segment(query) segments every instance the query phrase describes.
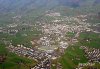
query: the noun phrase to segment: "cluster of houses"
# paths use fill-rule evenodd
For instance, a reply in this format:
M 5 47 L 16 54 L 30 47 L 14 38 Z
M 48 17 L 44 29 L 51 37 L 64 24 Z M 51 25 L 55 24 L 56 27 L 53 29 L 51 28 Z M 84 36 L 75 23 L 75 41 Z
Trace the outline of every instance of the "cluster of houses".
M 43 36 L 38 40 L 38 42 L 39 46 L 40 44 L 39 49 L 42 48 L 50 48 L 46 50 L 49 52 L 52 52 L 50 51 L 54 52 L 52 51 L 58 48 L 59 47 L 65 49 L 68 47 L 68 44 L 66 40 L 64 39 L 66 39 L 65 34 L 66 36 L 66 28 L 65 24 L 63 25 L 64 24 L 57 25 L 59 24 L 44 24 L 42 27 Z
M 77 68 L 75 69 L 83 69 L 85 67 L 91 67 L 88 69 L 99 69 L 95 67 L 95 63 L 100 63 L 100 49 L 92 48 L 87 47 L 85 46 L 81 46 L 80 49 L 83 49 L 87 58 L 88 58 L 88 62 L 86 63 L 79 63 Z
M 30 69 L 51 69 L 51 63 L 48 57 L 47 59 L 45 59 L 41 62 L 36 65 L 34 65 L 36 66 Z
M 86 62 L 88 63 L 79 63 L 77 68 L 75 69 L 83 69 L 84 67 L 92 67 L 88 69 L 94 69 L 96 68 L 92 68 L 93 65 L 94 67 L 95 63 Z
M 57 69 L 62 69 L 62 66 L 59 62 L 57 65 Z
M 21 24 L 11 23 L 13 24 L 9 24 L 3 27 L 0 27 L 0 33 L 5 33 L 13 35 L 15 35 L 20 31 L 24 31 L 28 29 L 32 30 L 30 29 L 35 25 L 25 24 Z
M 20 56 L 23 56 L 28 58 L 33 59 L 37 61 L 41 61 L 41 60 L 46 58 L 46 57 L 49 55 L 44 52 L 45 51 L 40 51 L 36 49 L 28 48 L 22 45 L 12 46 L 14 45 L 10 45 L 6 48 L 10 49 L 8 50 Z
M 51 46 L 50 41 L 51 40 L 47 37 L 41 37 L 40 40 L 42 46 Z
M 3 27 L 0 27 L 0 33 L 3 32 Z
M 91 26 L 87 23 L 83 22 L 76 17 L 67 17 L 68 20 L 71 21 L 73 20 L 78 22 L 78 24 L 75 23 L 75 25 L 73 21 L 73 23 L 68 25 L 69 24 L 63 23 L 59 23 L 61 24 L 54 23 L 50 24 L 44 23 L 44 26 L 43 24 L 41 30 L 42 28 L 42 32 L 44 36 L 40 38 L 40 41 L 45 41 L 41 43 L 43 44 L 42 45 L 46 46 L 44 45 L 51 46 L 50 43 L 51 40 L 54 40 L 54 42 L 58 41 L 59 43 L 57 44 L 60 44 L 61 41 L 61 43 L 65 41 L 62 41 L 66 39 L 66 36 L 65 36 L 67 32 L 71 32 L 76 33 L 76 36 L 74 37 L 78 37 L 79 33 L 83 31 L 90 30 L 92 29 L 88 28 L 88 26 Z M 66 40 L 65 42 L 67 42 Z
M 30 59 L 33 59 L 37 61 L 37 64 L 33 67 L 30 68 L 32 69 L 51 69 L 51 64 L 50 59 L 51 55 L 50 57 L 46 52 L 35 49 L 25 47 L 22 45 L 17 45 L 16 47 L 12 45 L 9 45 L 7 48 L 12 52 L 20 56 L 22 56 L 26 57 Z
M 17 27 L 16 29 L 17 25 L 18 24 L 10 24 L 5 27 L 0 27 L 0 33 L 5 33 L 12 34 L 16 34 L 18 31 Z
M 77 37 L 78 37 L 80 32 L 88 30 L 92 30 L 89 28 L 87 28 L 91 25 L 90 24 L 85 22 L 86 19 L 82 20 L 79 19 L 79 17 L 83 17 L 83 18 L 87 15 L 82 16 L 84 15 L 77 17 L 67 17 L 61 18 L 62 20 L 61 21 L 63 20 L 67 22 L 66 23 L 62 23 L 62 21 L 61 23 L 57 23 L 53 22 L 50 24 L 44 22 L 42 25 L 40 22 L 41 26 L 41 30 L 43 34 L 42 33 L 42 37 L 36 42 L 39 44 L 38 49 L 44 50 L 47 48 L 49 48 L 46 52 L 52 53 L 55 49 L 60 48 L 61 51 L 63 51 L 68 47 L 69 43 L 71 44 L 74 43 L 78 42 Z M 71 32 L 75 33 L 75 34 L 74 38 L 70 38 L 70 42 L 69 40 L 67 40 L 66 35 L 67 32 Z M 46 15 L 48 16 L 52 14 L 53 17 L 57 17 L 58 13 L 51 13 L 49 14 Z M 72 24 L 67 24 L 67 23 L 71 23 Z M 45 48 L 45 49 L 41 49 L 44 48 Z
M 84 46 L 80 47 L 85 51 L 85 55 L 86 55 L 90 63 L 91 62 L 100 62 L 100 49 L 93 48 L 89 48 Z
M 35 24 L 33 27 L 39 31 L 42 31 L 40 38 L 40 39 L 35 42 L 30 42 L 34 45 L 37 41 L 38 46 L 37 47 L 39 48 L 28 48 L 22 45 L 13 46 L 11 43 L 7 48 L 10 49 L 8 50 L 15 53 L 19 55 L 19 56 L 23 56 L 33 59 L 37 61 L 40 61 L 40 63 L 39 63 L 34 67 L 30 69 L 50 69 L 50 61 L 48 57 L 52 57 L 52 59 L 56 59 L 58 56 L 58 55 L 55 51 L 56 49 L 57 51 L 58 47 L 60 52 L 64 52 L 64 50 L 69 46 L 69 42 L 70 44 L 73 43 L 78 42 L 77 38 L 76 40 L 75 38 L 78 37 L 80 32 L 85 31 L 89 31 L 93 30 L 89 28 L 90 24 L 85 22 L 87 19 L 84 18 L 88 15 L 82 15 L 75 17 L 66 16 L 61 18 L 58 18 L 62 15 L 58 12 L 52 12 L 48 14 L 45 15 L 47 16 L 54 17 L 55 19 L 50 21 L 53 22 L 49 24 L 44 22 L 45 23 L 41 23 L 44 21 L 40 22 L 37 22 L 40 24 L 38 25 Z M 0 32 L 6 32 L 11 34 L 15 34 L 19 32 L 21 29 L 22 31 L 26 29 L 31 28 L 31 26 L 32 25 L 25 24 L 27 25 L 23 25 L 26 27 L 19 27 L 19 29 L 17 24 L 10 24 L 6 26 L 8 27 L 6 28 L 4 28 L 0 27 Z M 100 49 L 95 49 L 93 48 L 91 52 L 90 49 L 86 47 L 81 47 L 85 52 L 86 55 L 90 62 L 91 61 L 99 61 L 100 63 Z M 74 37 L 76 37 L 74 38 L 70 38 L 71 41 L 67 40 L 66 35 L 67 32 L 71 32 L 76 33 Z M 79 67 L 83 67 L 87 65 L 93 65 L 90 63 L 86 63 L 88 64 L 79 64 Z M 41 48 L 49 48 L 45 51 Z M 59 65 L 57 69 L 60 69 Z M 27 34 L 23 34 L 26 36 L 27 36 Z M 15 16 L 14 18 L 16 18 Z M 80 19 L 81 18 L 83 19 Z M 39 27 L 41 28 L 38 28 Z

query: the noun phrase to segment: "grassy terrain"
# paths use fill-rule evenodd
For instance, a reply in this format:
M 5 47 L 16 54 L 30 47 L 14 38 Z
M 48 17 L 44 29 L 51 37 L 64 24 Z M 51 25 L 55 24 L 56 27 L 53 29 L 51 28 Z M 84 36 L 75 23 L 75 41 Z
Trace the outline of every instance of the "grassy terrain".
M 68 37 L 74 37 L 75 35 L 75 33 L 73 32 L 67 32 L 66 35 Z
M 31 69 L 28 67 L 34 66 L 36 63 L 36 61 L 29 59 L 28 59 L 24 57 L 17 56 L 16 54 L 9 52 L 7 50 L 3 44 L 0 44 L 0 54 L 7 54 L 6 59 L 1 65 L 0 63 L 0 69 L 3 69 L 1 68 L 6 69 Z
M 34 37 L 38 37 L 38 35 L 42 32 L 38 31 L 34 30 L 34 31 L 27 30 L 25 31 L 21 31 L 19 32 L 15 35 L 10 35 L 5 33 L 1 33 L 0 36 L 1 40 L 3 38 L 5 38 L 5 40 L 12 41 L 12 44 L 16 45 L 19 44 L 25 44 L 23 45 L 30 47 L 28 46 L 32 46 L 30 42 L 30 41 L 34 39 Z M 26 34 L 28 36 L 23 35 Z
M 78 64 L 78 63 L 82 63 L 87 62 L 87 60 L 85 56 L 84 55 L 83 49 L 82 51 L 79 47 L 80 46 L 72 46 L 68 47 L 67 51 L 66 49 L 64 56 L 63 54 L 59 61 L 61 64 L 63 68 L 64 69 L 71 69 L 75 68 Z
M 86 46 L 97 48 L 100 48 L 100 34 L 95 33 L 91 32 L 85 32 L 81 33 L 79 37 L 79 42 L 80 40 L 81 45 Z
M 3 40 L 12 41 L 13 45 L 17 46 L 15 45 L 20 44 L 25 44 L 23 45 L 29 47 L 33 45 L 29 42 L 35 38 L 33 37 L 38 37 L 38 35 L 42 32 L 35 30 L 31 31 L 28 29 L 24 31 L 19 31 L 16 35 L 12 35 L 5 33 L 0 33 L 0 55 L 2 55 L 3 53 L 3 55 L 7 54 L 6 59 L 1 65 L 0 63 L 0 69 L 30 69 L 30 67 L 34 66 L 37 62 L 31 59 L 28 59 L 24 57 L 16 55 L 16 54 L 9 52 L 8 51 L 5 47 L 4 43 L 3 45 Z M 25 34 L 28 36 L 23 35 Z

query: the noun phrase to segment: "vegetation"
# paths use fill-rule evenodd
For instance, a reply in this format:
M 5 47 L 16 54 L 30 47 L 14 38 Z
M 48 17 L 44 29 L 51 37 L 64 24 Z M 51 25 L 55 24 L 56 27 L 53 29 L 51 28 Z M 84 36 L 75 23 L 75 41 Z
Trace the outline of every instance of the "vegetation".
M 16 0 L 6 0 L 5 2 L 2 0 L 2 3 L 0 3 L 0 27 L 7 27 L 8 24 L 16 23 L 20 24 L 27 23 L 25 24 L 32 23 L 29 25 L 34 24 L 36 24 L 36 21 L 40 21 L 41 23 L 45 21 L 47 23 L 52 23 L 50 22 L 56 19 L 60 20 L 60 16 L 58 17 L 52 17 L 46 16 L 44 15 L 50 12 L 57 12 L 61 13 L 61 19 L 63 15 L 64 16 L 70 16 L 83 15 L 85 14 L 89 16 L 87 16 L 87 23 L 91 23 L 91 25 L 96 23 L 100 23 L 100 18 L 96 15 L 93 14 L 97 14 L 100 12 L 100 5 L 94 2 L 98 0 L 84 0 L 84 3 L 83 0 L 76 0 L 80 2 L 74 2 L 74 0 L 70 0 L 72 1 L 70 5 L 69 1 L 67 4 L 65 0 L 63 1 L 65 2 L 61 2 L 64 0 L 50 0 L 52 1 L 46 0 L 42 0 L 44 1 L 38 0 L 33 1 L 31 0 L 19 0 L 21 1 Z M 23 45 L 28 47 L 32 47 L 31 41 L 35 38 L 38 38 L 41 33 L 41 31 L 37 31 L 34 27 L 32 30 L 28 29 L 23 31 L 20 30 L 17 34 L 13 35 L 12 35 L 5 33 L 0 33 L 0 56 L 3 55 L 4 55 L 6 59 L 5 58 L 4 62 L 0 63 L 0 69 L 29 69 L 36 64 L 36 61 L 30 59 L 24 58 L 26 57 L 21 57 L 15 54 L 10 52 L 7 50 L 5 44 L 4 46 L 5 41 L 9 41 L 10 42 L 15 46 L 19 44 L 23 44 Z M 63 69 L 74 69 L 76 66 L 77 68 L 78 63 L 83 63 L 87 62 L 87 58 L 83 55 L 85 54 L 83 50 L 79 48 L 81 47 L 79 46 L 86 46 L 96 48 L 100 48 L 100 34 L 91 32 L 81 32 L 79 38 L 78 37 L 79 43 L 76 44 L 72 46 L 70 46 L 66 49 L 64 54 L 59 59 L 54 61 L 55 64 L 57 64 L 57 62 L 61 63 Z M 70 37 L 74 37 L 75 35 L 75 33 L 71 32 L 69 32 L 65 34 L 67 35 L 65 36 Z M 15 20 L 12 18 L 17 16 L 21 16 L 18 21 L 15 17 Z M 100 68 L 100 64 L 96 64 L 95 66 Z M 56 69 L 56 66 L 52 66 L 52 69 Z M 76 23 L 72 21 L 70 24 L 74 23 Z M 60 22 L 63 23 L 67 23 L 66 21 L 64 22 Z M 13 4 L 10 4 L 10 1 L 13 3 Z M 85 67 L 84 69 L 88 68 L 89 67 Z M 92 15 L 89 15 L 87 14 L 92 14 Z M 1 7 L 5 6 L 4 7 L 4 8 Z M 60 6 L 59 4 L 60 1 Z M 16 27 L 19 28 L 21 27 Z M 75 6 L 77 7 L 74 7 Z
M 6 55 L 6 60 L 2 63 L 0 65 L 0 69 L 30 69 L 30 67 L 34 66 L 36 63 L 37 62 L 31 59 L 28 59 L 24 57 L 17 56 L 16 54 L 9 52 L 7 50 L 3 44 L 0 44 L 0 56 L 3 55 L 7 54 Z
M 75 35 L 75 33 L 73 32 L 67 32 L 66 36 L 69 37 L 74 37 Z
M 100 37 L 99 33 L 88 32 L 84 32 L 80 34 L 79 39 L 80 42 L 82 46 L 87 46 L 96 48 L 100 48 L 100 44 L 99 40 L 100 42 Z
M 30 31 L 31 30 L 27 30 L 25 31 L 21 31 L 16 34 L 17 35 L 12 35 L 5 33 L 1 33 L 0 36 L 1 39 L 5 39 L 7 41 L 11 41 L 13 45 L 14 43 L 15 47 L 17 44 L 23 44 L 25 46 L 31 47 L 32 46 L 30 42 L 30 41 L 34 39 L 34 37 L 40 36 L 38 35 L 42 32 L 36 30 Z
M 79 43 L 78 43 L 73 46 L 69 46 L 67 50 L 66 48 L 65 54 L 63 55 L 62 56 L 59 60 L 59 61 L 61 64 L 63 68 L 64 69 L 72 69 L 76 67 L 77 67 L 78 63 L 86 63 L 88 61 L 86 57 L 84 56 L 85 54 L 83 50 L 79 48 L 81 47 L 79 46 L 87 46 L 95 48 L 100 48 L 100 42 L 99 44 L 100 39 L 100 35 L 96 33 L 90 32 L 84 32 L 80 34 L 79 39 Z M 97 66 L 96 67 L 100 68 L 100 65 L 98 64 L 97 64 L 93 67 Z M 87 67 L 83 68 L 85 69 L 89 68 Z
M 64 56 L 63 54 L 59 61 L 61 64 L 63 68 L 64 69 L 72 69 L 76 67 L 77 67 L 78 63 L 83 63 L 87 62 L 87 60 L 85 56 L 83 55 L 85 54 L 84 51 L 79 48 L 79 46 L 72 46 L 68 47 L 67 51 L 66 49 Z

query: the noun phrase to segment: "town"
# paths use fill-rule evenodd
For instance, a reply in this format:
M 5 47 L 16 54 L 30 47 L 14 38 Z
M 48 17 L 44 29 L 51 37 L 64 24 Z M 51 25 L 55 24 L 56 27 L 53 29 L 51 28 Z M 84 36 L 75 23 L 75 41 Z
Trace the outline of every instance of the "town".
M 42 17 L 39 21 L 35 21 L 38 23 L 34 24 L 30 24 L 24 23 L 25 24 L 16 23 L 10 24 L 5 27 L 0 27 L 0 33 L 7 34 L 13 36 L 19 33 L 27 30 L 31 32 L 37 31 L 40 33 L 36 33 L 31 37 L 37 37 L 36 39 L 32 39 L 28 41 L 32 46 L 29 47 L 25 46 L 25 43 L 21 44 L 13 44 L 13 40 L 6 40 L 6 38 L 2 38 L 2 41 L 7 45 L 9 46 L 5 47 L 11 52 L 12 52 L 18 55 L 18 56 L 27 57 L 27 58 L 35 60 L 38 64 L 37 64 L 33 67 L 30 68 L 33 69 L 51 69 L 51 64 L 52 66 L 51 60 L 58 59 L 61 57 L 61 54 L 64 54 L 65 51 L 69 46 L 74 45 L 74 44 L 79 42 L 78 39 L 78 38 L 82 32 L 91 32 L 98 33 L 100 32 L 95 30 L 95 31 L 91 28 L 92 24 L 85 22 L 88 20 L 85 18 L 89 16 L 87 15 L 81 15 L 73 17 L 69 16 L 70 17 L 64 16 L 64 17 L 58 12 L 50 12 L 52 13 L 45 14 L 45 16 L 54 18 L 50 21 L 49 22 L 45 19 L 46 20 L 42 20 Z M 94 49 L 93 47 L 93 52 L 89 51 L 89 48 L 82 46 L 81 49 L 83 49 L 86 54 L 86 56 L 89 62 L 100 62 L 100 50 L 98 49 Z M 82 69 L 87 64 L 79 64 L 77 69 Z M 30 36 L 26 32 L 20 35 L 24 37 Z M 87 66 L 91 65 L 89 66 L 96 65 L 91 63 L 86 62 L 88 63 Z M 57 69 L 62 69 L 62 67 L 63 66 L 59 65 L 57 67 Z M 17 16 L 13 18 L 17 18 L 15 19 L 19 18 Z M 61 63 L 57 63 L 59 64 Z M 21 16 L 20 17 L 21 19 Z

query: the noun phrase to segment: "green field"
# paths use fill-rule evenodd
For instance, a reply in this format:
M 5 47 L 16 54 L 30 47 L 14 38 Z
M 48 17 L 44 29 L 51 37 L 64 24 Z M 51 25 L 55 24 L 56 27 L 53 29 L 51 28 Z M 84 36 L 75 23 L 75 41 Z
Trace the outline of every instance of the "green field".
M 15 46 L 19 44 L 23 44 L 23 45 L 28 47 L 32 46 L 31 42 L 30 41 L 34 40 L 34 38 L 38 37 L 41 32 L 42 31 L 38 31 L 34 30 L 34 31 L 27 30 L 25 31 L 20 31 L 15 35 L 11 35 L 6 33 L 2 33 L 0 34 L 0 38 L 3 39 L 7 40 L 8 41 L 12 41 L 12 44 Z M 28 36 L 25 36 L 26 35 Z M 1 40 L 1 41 L 2 41 L 3 40 Z
M 73 68 L 77 67 L 78 63 L 83 63 L 87 62 L 87 60 L 85 56 L 84 55 L 84 51 L 79 48 L 79 46 L 72 46 L 68 47 L 67 51 L 66 49 L 64 56 L 63 54 L 59 61 L 61 64 L 63 68 L 64 69 L 75 69 Z
M 88 32 L 84 32 L 80 34 L 79 39 L 80 42 L 82 46 L 87 46 L 96 48 L 100 48 L 100 34 L 98 33 Z
M 5 55 L 6 53 L 6 58 L 4 62 L 1 64 L 0 65 L 0 69 L 30 69 L 30 67 L 34 66 L 36 63 L 37 62 L 31 59 L 28 59 L 24 57 L 17 56 L 16 54 L 9 52 L 7 50 L 3 44 L 0 44 L 0 54 Z
M 74 37 L 75 35 L 75 33 L 73 32 L 67 32 L 66 35 L 68 37 Z

